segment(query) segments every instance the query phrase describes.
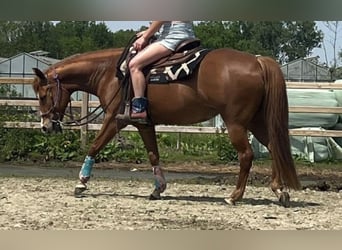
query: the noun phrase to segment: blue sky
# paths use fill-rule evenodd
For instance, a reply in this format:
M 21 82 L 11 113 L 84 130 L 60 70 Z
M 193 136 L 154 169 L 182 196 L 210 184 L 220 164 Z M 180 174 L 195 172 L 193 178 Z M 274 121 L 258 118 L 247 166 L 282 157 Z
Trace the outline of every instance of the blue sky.
M 329 29 L 324 24 L 322 20 L 321 22 L 317 22 L 317 25 L 319 29 L 323 31 L 324 35 L 324 40 L 323 42 L 326 49 L 327 56 L 328 60 L 328 62 L 326 62 L 325 55 L 325 51 L 322 45 L 322 48 L 317 48 L 313 50 L 313 52 L 314 56 L 318 55 L 320 58 L 320 62 L 325 62 L 329 65 L 331 65 L 334 55 L 332 43 L 332 38 L 334 34 L 333 32 L 329 31 Z M 336 53 L 340 52 L 342 49 L 342 28 L 341 23 L 340 21 L 338 32 L 337 42 Z M 340 61 L 339 65 L 341 65 L 341 59 Z
M 148 28 L 149 22 L 150 21 L 105 21 L 106 25 L 108 26 L 110 30 L 114 32 L 120 30 L 120 29 L 124 30 L 129 29 L 137 30 L 142 26 L 147 26 Z
M 324 33 L 324 43 L 326 50 L 328 61 L 329 62 L 326 62 L 325 57 L 325 50 L 322 48 L 317 48 L 313 50 L 312 56 L 319 56 L 319 61 L 323 63 L 324 62 L 328 63 L 328 65 L 330 65 L 332 61 L 333 57 L 333 48 L 330 42 L 332 33 L 324 26 L 322 22 L 317 22 L 318 28 L 322 30 Z M 105 21 L 106 25 L 108 26 L 110 30 L 114 32 L 119 30 L 122 29 L 124 30 L 129 29 L 137 30 L 142 26 L 147 26 L 149 25 L 149 21 Z M 341 27 L 339 34 L 338 40 L 337 51 L 338 52 L 342 50 L 342 29 Z

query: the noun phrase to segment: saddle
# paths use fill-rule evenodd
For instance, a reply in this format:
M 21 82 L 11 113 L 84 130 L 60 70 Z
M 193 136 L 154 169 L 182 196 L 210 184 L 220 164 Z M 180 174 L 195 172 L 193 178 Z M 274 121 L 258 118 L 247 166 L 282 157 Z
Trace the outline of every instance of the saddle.
M 148 83 L 167 83 L 183 79 L 191 75 L 203 58 L 208 52 L 210 50 L 200 47 L 200 41 L 197 39 L 190 39 L 185 41 L 177 47 L 174 53 L 167 57 L 161 59 L 149 66 L 144 70 Z
M 149 84 L 163 84 L 182 79 L 191 75 L 205 55 L 211 50 L 200 47 L 200 40 L 196 38 L 191 38 L 180 43 L 173 53 L 156 61 L 150 65 L 146 66 L 143 71 L 146 78 L 146 82 Z M 130 107 L 130 100 L 132 96 L 132 86 L 129 71 L 127 66 L 130 60 L 135 54 L 132 45 L 135 40 L 132 40 L 123 52 L 117 64 L 117 68 L 116 75 L 120 81 L 123 89 L 122 94 L 123 94 L 122 98 L 121 113 L 125 118 L 129 117 Z
M 162 58 L 156 62 L 152 64 L 152 67 L 158 67 L 167 66 L 181 62 L 194 50 L 200 48 L 200 40 L 196 38 L 192 38 L 184 41 L 177 46 L 174 52 L 170 55 L 166 57 Z
M 182 42 L 178 46 L 173 53 L 167 56 L 162 58 L 151 64 L 145 67 L 143 71 L 146 77 L 146 83 L 165 83 L 173 81 L 182 79 L 182 78 L 191 74 L 197 65 L 208 51 L 208 49 L 204 49 L 200 47 L 200 40 L 196 38 L 192 38 Z M 129 61 L 135 54 L 131 46 L 134 41 L 126 47 L 119 60 L 117 66 L 116 76 L 122 81 L 128 73 L 128 69 L 127 66 Z M 184 63 L 188 64 L 188 67 L 184 67 Z M 182 75 L 180 73 L 183 69 Z M 179 72 L 177 75 L 177 70 Z

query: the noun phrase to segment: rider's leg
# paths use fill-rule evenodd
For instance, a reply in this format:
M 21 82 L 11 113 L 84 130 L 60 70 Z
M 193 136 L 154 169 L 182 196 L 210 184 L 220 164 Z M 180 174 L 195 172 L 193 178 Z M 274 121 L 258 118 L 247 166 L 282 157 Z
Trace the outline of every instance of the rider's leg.
M 133 57 L 129 63 L 129 68 L 132 81 L 134 96 L 132 103 L 132 111 L 131 118 L 146 118 L 147 100 L 145 97 L 146 82 L 145 77 L 142 71 L 144 67 L 156 61 L 161 58 L 166 56 L 172 53 L 172 51 L 164 46 L 157 42 L 151 44 L 141 51 L 134 57 Z

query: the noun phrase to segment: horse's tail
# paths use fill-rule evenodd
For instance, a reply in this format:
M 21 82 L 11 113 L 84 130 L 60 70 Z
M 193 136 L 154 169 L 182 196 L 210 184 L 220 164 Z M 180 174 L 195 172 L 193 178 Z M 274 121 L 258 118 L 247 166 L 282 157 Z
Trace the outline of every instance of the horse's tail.
M 265 98 L 264 102 L 265 108 L 265 118 L 267 126 L 270 146 L 270 150 L 272 153 L 273 162 L 274 166 L 280 174 L 281 179 L 288 188 L 296 189 L 300 189 L 300 185 L 291 152 L 288 125 L 289 118 L 288 109 L 288 103 L 285 80 L 282 72 L 277 62 L 268 57 L 258 57 L 258 60 L 262 68 L 265 87 Z

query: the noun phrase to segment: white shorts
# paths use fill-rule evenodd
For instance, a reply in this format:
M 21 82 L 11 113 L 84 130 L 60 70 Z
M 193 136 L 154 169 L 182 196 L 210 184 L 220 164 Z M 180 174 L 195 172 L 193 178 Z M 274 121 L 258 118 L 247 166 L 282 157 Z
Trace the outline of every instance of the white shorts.
M 161 33 L 156 42 L 158 42 L 164 46 L 172 51 L 174 51 L 181 42 L 190 38 L 194 38 L 195 37 L 193 29 L 193 25 L 192 22 L 168 22 L 163 25 L 163 29 Z

